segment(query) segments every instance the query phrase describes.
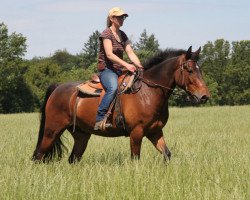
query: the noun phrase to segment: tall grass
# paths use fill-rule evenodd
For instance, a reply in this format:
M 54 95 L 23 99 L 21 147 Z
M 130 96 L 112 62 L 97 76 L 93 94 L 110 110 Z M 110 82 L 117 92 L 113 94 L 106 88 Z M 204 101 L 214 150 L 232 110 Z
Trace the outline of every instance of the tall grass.
M 0 199 L 105 199 L 214 199 L 250 199 L 250 126 L 250 106 L 233 107 L 174 108 L 170 108 L 170 118 L 168 124 L 164 129 L 165 138 L 172 153 L 172 159 L 169 164 L 163 163 L 163 158 L 147 139 L 143 140 L 141 156 L 141 160 L 132 162 L 130 158 L 129 139 L 125 137 L 115 138 L 107 138 L 92 136 L 86 151 L 81 162 L 75 165 L 69 165 L 67 161 L 70 151 L 65 155 L 62 161 L 48 164 L 34 164 L 30 159 L 36 144 L 38 135 L 39 119 L 39 114 L 22 114 L 0 115 Z M 73 142 L 70 134 L 66 132 L 67 144 L 71 152 Z

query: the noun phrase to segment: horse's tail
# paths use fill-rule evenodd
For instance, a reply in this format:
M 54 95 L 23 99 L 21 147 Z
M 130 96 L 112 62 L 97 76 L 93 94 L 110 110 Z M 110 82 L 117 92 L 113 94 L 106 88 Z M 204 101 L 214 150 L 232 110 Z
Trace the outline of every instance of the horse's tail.
M 59 85 L 59 84 L 54 83 L 56 84 L 51 84 L 47 89 L 44 100 L 43 104 L 40 109 L 41 116 L 40 117 L 40 125 L 39 130 L 38 141 L 36 147 L 36 149 L 33 155 L 33 159 L 34 159 L 36 155 L 36 151 L 38 147 L 42 141 L 44 134 L 45 123 L 46 117 L 46 112 L 45 114 L 46 106 L 47 102 L 49 98 L 52 93 Z M 59 137 L 59 141 L 55 142 L 55 143 L 51 149 L 51 151 L 45 155 L 45 158 L 51 159 L 54 157 L 55 153 L 55 151 L 57 151 L 59 156 L 61 156 L 62 152 L 61 141 Z

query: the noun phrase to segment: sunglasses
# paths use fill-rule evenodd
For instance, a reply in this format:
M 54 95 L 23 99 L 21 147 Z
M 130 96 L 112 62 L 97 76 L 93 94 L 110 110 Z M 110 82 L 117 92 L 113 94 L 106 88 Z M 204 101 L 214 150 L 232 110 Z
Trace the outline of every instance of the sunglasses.
M 126 16 L 124 15 L 120 16 L 117 16 L 115 17 L 121 20 L 125 20 L 126 18 Z

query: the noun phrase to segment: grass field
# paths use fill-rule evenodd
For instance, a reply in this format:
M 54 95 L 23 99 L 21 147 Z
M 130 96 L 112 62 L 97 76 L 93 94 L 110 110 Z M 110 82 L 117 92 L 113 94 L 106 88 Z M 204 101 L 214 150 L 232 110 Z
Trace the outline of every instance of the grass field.
M 170 118 L 168 124 L 164 129 L 165 138 L 172 153 L 172 161 L 168 164 L 164 163 L 162 157 L 146 138 L 143 141 L 140 161 L 130 161 L 129 139 L 124 137 L 116 138 L 107 138 L 92 136 L 87 149 L 81 162 L 75 165 L 69 165 L 67 161 L 70 152 L 66 153 L 62 161 L 48 164 L 34 164 L 30 159 L 37 141 L 39 122 L 39 117 L 38 113 L 28 114 L 22 114 L 0 115 L 0 199 L 47 199 L 146 199 L 150 200 L 157 199 L 177 199 L 181 200 L 190 199 L 196 200 L 201 199 L 230 199 L 241 200 L 250 199 L 250 106 L 233 107 L 174 108 L 170 108 Z M 65 133 L 67 146 L 71 152 L 72 146 L 72 139 L 69 133 Z

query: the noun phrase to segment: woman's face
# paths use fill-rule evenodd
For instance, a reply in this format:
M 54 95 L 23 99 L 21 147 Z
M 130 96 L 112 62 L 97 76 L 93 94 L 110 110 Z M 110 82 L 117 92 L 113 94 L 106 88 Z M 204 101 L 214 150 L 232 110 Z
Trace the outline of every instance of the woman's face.
M 112 16 L 110 19 L 113 25 L 114 24 L 116 26 L 121 27 L 122 26 L 124 21 L 126 17 L 127 16 L 121 15 L 123 16 Z

